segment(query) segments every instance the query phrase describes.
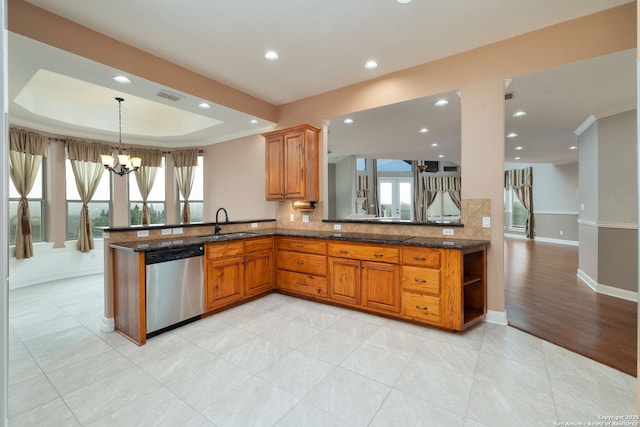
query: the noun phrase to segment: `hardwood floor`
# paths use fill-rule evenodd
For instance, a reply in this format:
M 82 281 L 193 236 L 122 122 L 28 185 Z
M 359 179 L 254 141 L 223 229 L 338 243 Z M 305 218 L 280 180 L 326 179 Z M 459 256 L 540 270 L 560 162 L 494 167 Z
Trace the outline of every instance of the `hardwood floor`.
M 505 299 L 508 322 L 512 326 L 629 374 L 637 376 L 637 303 L 595 293 L 577 278 L 578 260 L 578 247 L 516 239 L 505 238 Z

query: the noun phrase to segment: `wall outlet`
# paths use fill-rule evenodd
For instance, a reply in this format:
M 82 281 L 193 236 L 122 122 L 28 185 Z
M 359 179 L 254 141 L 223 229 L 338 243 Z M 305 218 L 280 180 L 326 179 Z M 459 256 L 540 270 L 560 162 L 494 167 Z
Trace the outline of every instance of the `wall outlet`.
M 295 217 L 293 213 L 291 213 L 289 219 L 290 217 L 290 222 L 294 222 L 295 221 Z
M 341 230 L 342 228 L 341 224 L 334 224 L 333 227 L 334 230 Z
M 580 206 L 580 211 L 584 211 L 585 210 L 585 206 L 584 203 L 581 203 Z
M 172 229 L 172 233 L 175 235 L 178 235 L 183 234 L 183 228 L 181 227 L 177 227 Z
M 308 223 L 309 221 L 309 215 L 302 215 L 302 222 L 304 223 Z
M 170 229 L 162 229 L 161 232 L 162 235 L 170 235 L 172 234 L 172 230 Z
M 453 236 L 454 234 L 454 230 L 452 229 L 443 229 L 443 235 L 448 236 Z
M 147 230 L 140 230 L 138 231 L 137 232 L 137 237 L 148 237 L 149 235 L 149 231 Z
M 254 222 L 255 223 L 251 223 L 251 228 L 257 228 L 258 226 L 258 224 Z
M 491 218 L 489 217 L 482 217 L 482 227 L 485 228 L 490 228 L 491 226 Z

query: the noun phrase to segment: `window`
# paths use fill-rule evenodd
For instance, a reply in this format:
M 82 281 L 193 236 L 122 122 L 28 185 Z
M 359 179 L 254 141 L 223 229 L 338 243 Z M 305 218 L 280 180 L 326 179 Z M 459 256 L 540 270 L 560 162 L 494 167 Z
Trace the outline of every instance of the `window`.
M 457 221 L 460 219 L 460 211 L 456 206 L 450 196 L 448 191 L 439 191 L 433 203 L 427 210 L 427 220 L 430 221 L 442 222 Z
M 82 206 L 82 202 L 76 184 L 70 160 L 66 158 L 65 165 L 65 177 L 67 212 L 67 240 L 78 240 L 80 213 Z M 111 222 L 110 211 L 110 196 L 111 192 L 110 181 L 110 173 L 104 172 L 92 199 L 88 204 L 89 216 L 93 227 L 109 226 Z M 101 233 L 96 233 L 94 229 L 94 237 L 101 237 Z
M 191 216 L 191 222 L 203 222 L 203 200 L 204 196 L 203 185 L 204 181 L 203 170 L 203 156 L 199 155 L 197 159 L 198 163 L 194 175 L 194 179 L 189 201 Z M 178 217 L 180 218 L 184 203 L 184 199 L 177 188 L 177 191 L 179 195 L 180 204 L 179 202 L 179 212 Z
M 413 180 L 409 178 L 380 178 L 379 183 L 379 200 L 381 207 L 380 216 L 396 220 L 411 220 L 412 216 Z
M 44 211 L 43 213 L 44 201 L 43 197 L 44 191 L 44 186 L 43 175 L 44 161 L 39 169 L 32 189 L 28 195 L 28 200 L 29 212 L 31 219 L 31 226 L 32 242 L 38 242 L 44 241 Z M 17 210 L 20 199 L 20 195 L 14 185 L 12 180 L 9 180 L 9 245 L 15 245 L 15 241 L 17 226 Z
M 150 212 L 150 224 L 165 224 L 165 201 L 166 197 L 165 186 L 165 160 L 163 156 L 160 166 L 157 171 L 156 177 L 147 201 Z M 128 176 L 129 184 L 129 221 L 130 225 L 138 225 L 142 224 L 142 209 L 143 203 L 141 194 L 138 188 L 137 182 L 133 173 Z

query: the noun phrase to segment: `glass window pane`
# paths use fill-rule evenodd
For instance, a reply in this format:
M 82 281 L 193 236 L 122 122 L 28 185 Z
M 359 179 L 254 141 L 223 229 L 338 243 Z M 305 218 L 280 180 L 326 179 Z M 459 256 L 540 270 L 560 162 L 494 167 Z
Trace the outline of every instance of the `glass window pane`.
M 150 212 L 150 224 L 165 224 L 165 207 L 164 203 L 148 203 L 149 208 Z M 134 202 L 130 204 L 130 225 L 142 225 L 142 202 Z
M 66 200 L 81 200 L 77 187 L 70 160 L 66 158 L 65 165 L 65 174 Z M 92 200 L 107 201 L 111 199 L 111 182 L 110 178 L 111 173 L 105 171 L 102 175 L 100 182 L 92 199 Z
M 379 191 L 380 193 L 379 202 L 381 206 L 381 210 L 380 214 L 384 217 L 392 217 L 392 212 L 393 196 L 392 183 L 390 182 L 379 182 Z
M 442 206 L 443 212 L 442 214 L 444 218 L 448 220 L 455 219 L 459 218 L 460 214 L 460 210 L 456 207 L 448 192 L 442 192 L 442 199 L 443 201 Z
M 512 219 L 511 226 L 514 227 L 525 228 L 526 226 L 527 211 L 526 210 L 513 190 L 511 196 L 512 200 Z
M 191 215 L 191 222 L 203 222 L 203 202 L 194 202 L 190 201 L 189 203 Z M 179 212 L 181 216 L 184 203 L 185 202 L 180 202 L 179 207 Z
M 161 163 L 161 166 L 159 167 L 150 193 L 147 201 L 160 201 L 164 202 L 165 198 L 165 160 L 163 156 Z M 135 173 L 133 173 L 128 176 L 129 182 L 129 201 L 142 201 L 142 197 L 138 187 L 137 181 L 135 177 Z
M 378 171 L 395 172 L 412 172 L 412 162 L 407 160 L 389 159 L 378 159 L 377 163 L 377 167 Z
M 29 200 L 29 211 L 31 219 L 31 224 L 32 242 L 40 242 L 44 241 L 43 218 L 42 212 L 43 204 L 40 200 L 33 201 Z M 18 201 L 9 201 L 9 245 L 15 245 L 15 241 L 18 219 L 17 217 Z
M 411 182 L 399 182 L 400 213 L 400 220 L 411 220 L 412 216 L 412 211 L 411 207 L 412 205 L 413 193 L 412 188 L 413 186 Z
M 442 220 L 442 196 L 439 192 L 431 206 L 427 210 L 427 216 L 429 221 L 438 221 Z
M 359 171 L 366 171 L 366 159 L 364 158 L 356 158 L 356 170 Z
M 93 227 L 110 226 L 110 206 L 109 202 L 90 202 L 88 205 L 90 221 Z M 82 206 L 82 202 L 67 202 L 67 240 L 77 240 L 79 231 L 80 213 Z M 101 238 L 102 234 L 100 231 L 93 229 L 93 234 L 94 238 Z

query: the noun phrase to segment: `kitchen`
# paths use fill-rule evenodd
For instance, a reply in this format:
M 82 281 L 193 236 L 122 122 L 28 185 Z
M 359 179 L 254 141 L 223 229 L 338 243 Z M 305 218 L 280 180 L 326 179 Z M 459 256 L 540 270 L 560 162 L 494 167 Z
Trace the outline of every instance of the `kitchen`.
M 502 81 L 474 83 L 472 76 L 454 84 L 461 87 L 470 100 L 486 99 L 487 93 L 491 94 L 491 107 L 487 111 L 485 101 L 480 104 L 471 102 L 463 107 L 463 116 L 474 117 L 472 121 L 462 123 L 462 141 L 463 158 L 474 159 L 464 163 L 463 177 L 483 176 L 495 185 L 486 187 L 484 182 L 474 182 L 468 179 L 464 187 L 464 199 L 487 199 L 491 201 L 491 216 L 494 223 L 500 222 L 502 198 L 502 160 L 490 154 L 503 152 L 502 140 L 503 126 L 485 127 L 485 123 L 500 123 L 504 120 L 503 107 Z M 218 144 L 206 148 L 205 157 L 210 166 L 209 188 L 205 191 L 213 197 L 205 198 L 206 210 L 211 216 L 217 207 L 226 206 L 233 219 L 250 221 L 257 218 L 272 218 L 274 209 L 276 227 L 287 227 L 291 210 L 289 205 L 273 205 L 264 201 L 264 189 L 262 185 L 249 186 L 242 196 L 229 195 L 224 190 L 230 179 L 236 179 L 240 182 L 262 182 L 261 174 L 264 167 L 263 142 L 260 137 L 247 137 L 239 140 L 237 146 Z M 333 111 L 316 111 L 317 116 L 305 115 L 309 101 L 302 101 L 297 105 L 286 105 L 280 108 L 281 120 L 277 121 L 280 128 L 306 123 L 320 127 L 323 119 L 343 112 L 354 111 L 363 108 L 356 101 L 344 102 L 345 95 L 358 91 L 352 89 L 343 91 L 341 99 L 332 106 Z M 495 227 L 492 231 L 488 267 L 488 309 L 498 316 L 503 310 L 501 300 L 502 286 L 499 273 L 502 269 L 501 240 L 501 231 Z M 382 98 L 367 107 L 399 101 L 401 97 L 417 96 L 414 89 L 411 95 L 382 94 Z M 313 225 L 322 229 L 322 210 L 320 206 L 310 215 Z M 442 91 L 451 87 L 435 88 L 428 84 L 421 90 L 425 95 Z M 407 81 L 420 80 L 419 72 L 405 74 Z M 481 143 L 473 146 L 466 142 L 470 136 Z M 300 226 L 301 220 L 299 216 L 295 226 Z M 172 80 L 176 87 L 184 85 Z M 496 175 L 488 176 L 493 169 Z M 173 79 L 167 77 L 167 83 Z M 225 160 L 216 162 L 216 158 Z M 238 168 L 239 163 L 245 167 Z M 253 156 L 246 155 L 253 152 Z

